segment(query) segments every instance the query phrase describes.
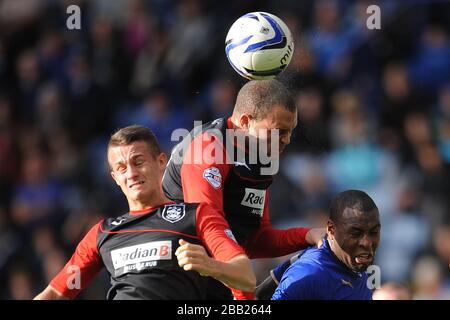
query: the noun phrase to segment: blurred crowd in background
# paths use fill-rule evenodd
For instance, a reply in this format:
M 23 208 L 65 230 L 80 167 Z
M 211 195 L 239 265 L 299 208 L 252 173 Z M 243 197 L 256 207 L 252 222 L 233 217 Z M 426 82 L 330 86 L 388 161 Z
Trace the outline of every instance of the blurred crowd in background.
M 274 0 L 270 1 L 126 0 L 2 0 L 0 4 L 0 299 L 29 299 L 42 290 L 65 263 L 87 230 L 101 218 L 123 214 L 127 209 L 126 200 L 110 177 L 106 160 L 106 147 L 110 135 L 117 128 L 135 123 L 148 126 L 154 131 L 165 151 L 169 152 L 176 142 L 170 139 L 175 128 L 192 128 L 194 120 L 208 121 L 231 114 L 237 92 L 246 81 L 233 71 L 224 54 L 224 38 L 233 21 L 249 11 L 266 11 L 277 15 L 288 24 L 295 38 L 295 51 L 290 67 L 278 78 L 292 89 L 298 103 L 299 125 L 282 159 L 280 171 L 270 191 L 271 221 L 279 228 L 323 225 L 327 218 L 330 198 L 343 189 L 361 189 L 373 197 L 380 210 L 382 225 L 382 238 L 375 263 L 380 266 L 382 283 L 393 282 L 405 285 L 415 299 L 450 299 L 450 3 L 443 1 Z M 79 299 L 104 299 L 110 281 L 104 272 Z M 381 9 L 381 31 L 366 28 L 367 6 L 377 3 Z M 74 3 L 81 8 L 81 30 L 68 30 L 66 8 Z M 254 266 L 260 281 L 268 275 L 268 270 L 283 258 L 255 261 Z

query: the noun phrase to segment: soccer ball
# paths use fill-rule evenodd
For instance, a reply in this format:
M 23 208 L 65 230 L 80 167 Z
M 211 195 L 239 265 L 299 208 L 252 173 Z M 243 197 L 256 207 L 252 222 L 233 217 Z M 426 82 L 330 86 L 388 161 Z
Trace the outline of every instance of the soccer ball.
M 225 46 L 226 55 L 233 68 L 243 77 L 256 80 L 271 79 L 283 71 L 290 62 L 294 51 L 294 42 L 290 31 L 284 22 L 274 15 L 264 12 L 253 12 L 244 15 L 235 21 L 231 27 L 226 37 Z

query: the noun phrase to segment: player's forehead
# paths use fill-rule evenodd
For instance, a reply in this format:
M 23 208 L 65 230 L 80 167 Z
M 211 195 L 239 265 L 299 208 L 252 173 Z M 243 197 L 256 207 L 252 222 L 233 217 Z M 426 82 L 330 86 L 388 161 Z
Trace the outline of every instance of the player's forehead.
M 108 159 L 110 163 L 122 162 L 128 160 L 135 158 L 139 156 L 150 156 L 150 148 L 146 142 L 142 141 L 134 141 L 129 144 L 121 145 L 110 146 L 108 150 Z
M 351 229 L 370 230 L 381 226 L 380 225 L 378 210 L 375 209 L 367 212 L 352 208 L 345 208 L 341 216 L 342 224 L 347 230 Z
M 268 129 L 278 128 L 281 129 L 293 130 L 297 124 L 297 111 L 291 112 L 285 107 L 281 105 L 275 105 L 271 111 L 267 113 L 263 120 Z

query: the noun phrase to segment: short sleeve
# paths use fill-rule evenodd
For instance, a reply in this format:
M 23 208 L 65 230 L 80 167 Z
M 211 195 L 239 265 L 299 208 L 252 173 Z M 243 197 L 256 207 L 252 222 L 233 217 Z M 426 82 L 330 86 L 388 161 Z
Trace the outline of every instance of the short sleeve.
M 326 293 L 322 291 L 324 280 L 324 276 L 323 272 L 319 267 L 308 264 L 296 263 L 287 269 L 272 297 L 272 300 L 317 300 L 326 299 Z

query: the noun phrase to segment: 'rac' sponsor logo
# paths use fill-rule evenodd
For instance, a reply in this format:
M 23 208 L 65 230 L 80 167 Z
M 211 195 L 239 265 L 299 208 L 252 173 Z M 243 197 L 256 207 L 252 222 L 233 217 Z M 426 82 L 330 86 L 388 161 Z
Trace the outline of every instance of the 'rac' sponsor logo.
M 245 194 L 241 202 L 241 206 L 242 205 L 253 208 L 262 210 L 264 208 L 265 200 L 265 190 L 255 189 L 249 188 L 245 188 Z

